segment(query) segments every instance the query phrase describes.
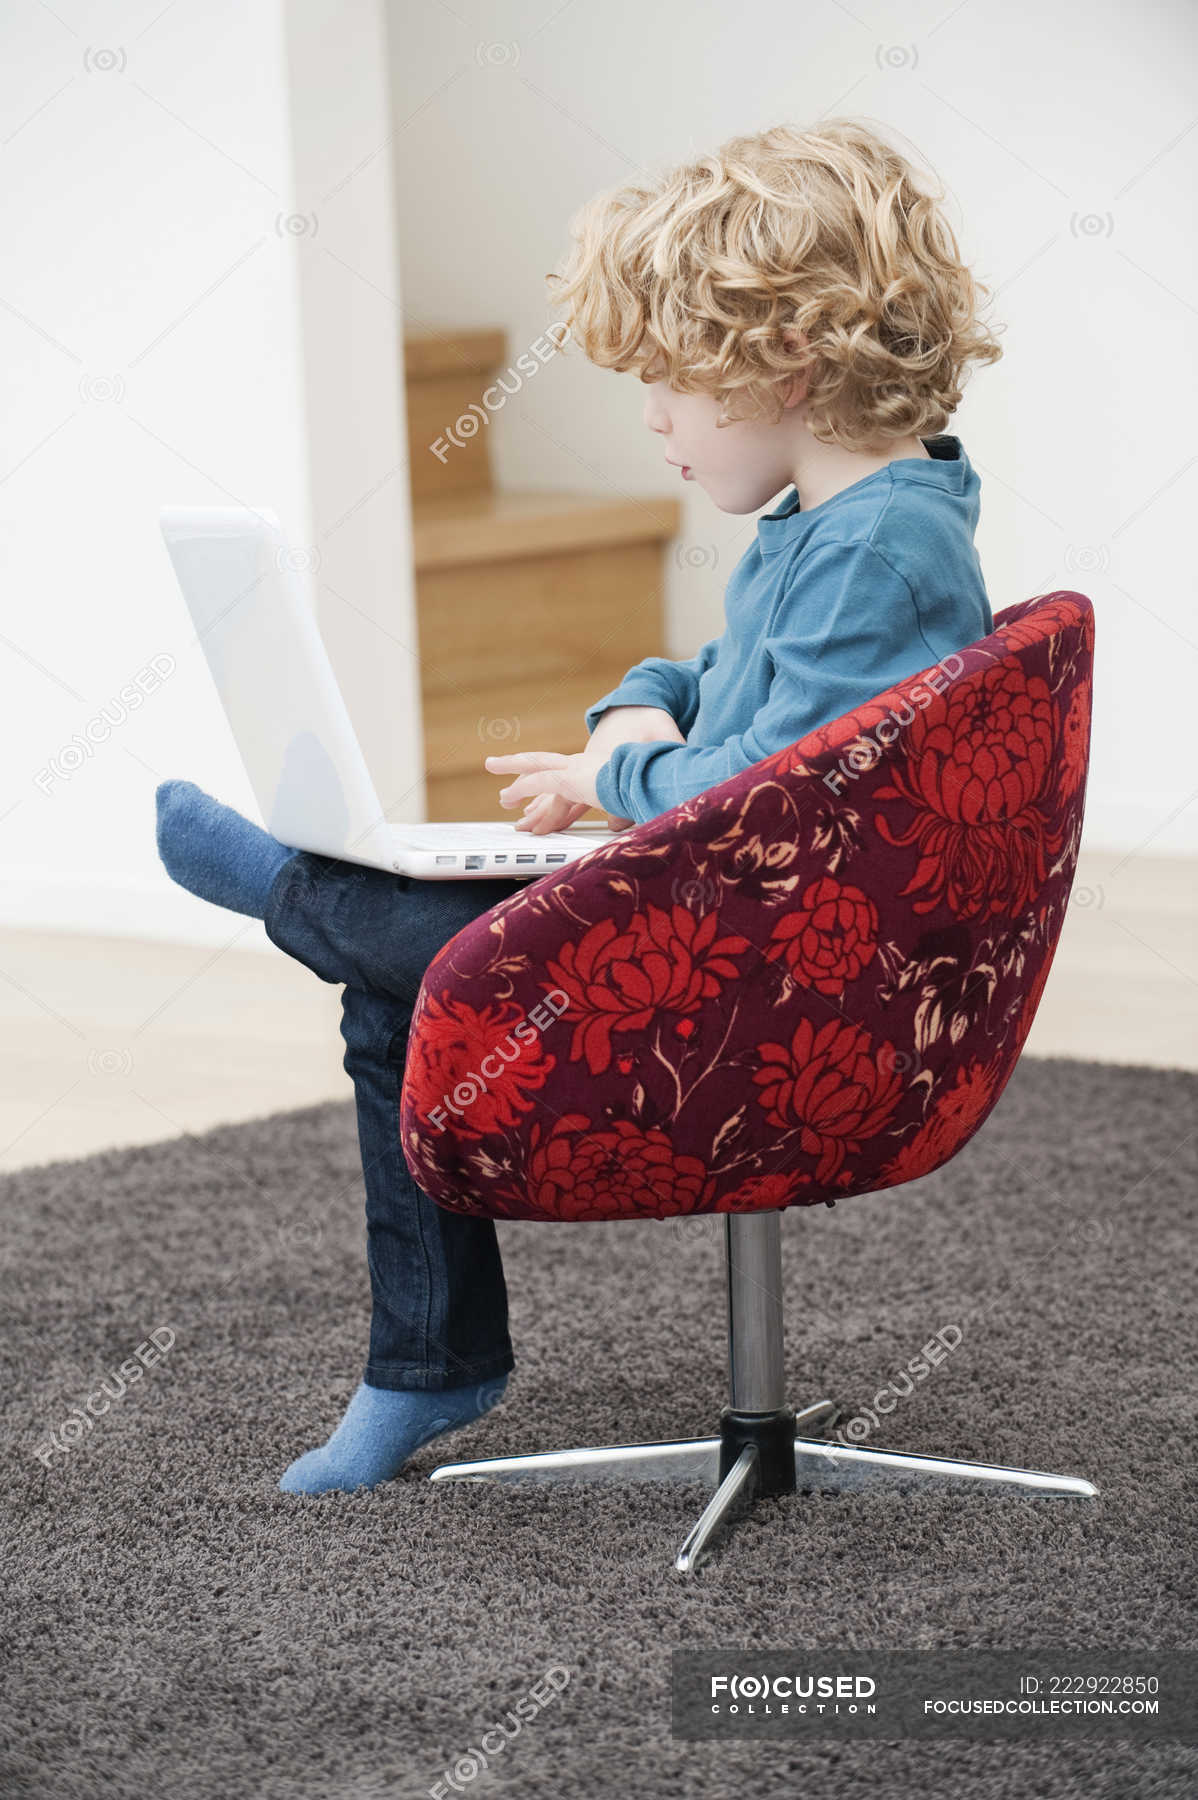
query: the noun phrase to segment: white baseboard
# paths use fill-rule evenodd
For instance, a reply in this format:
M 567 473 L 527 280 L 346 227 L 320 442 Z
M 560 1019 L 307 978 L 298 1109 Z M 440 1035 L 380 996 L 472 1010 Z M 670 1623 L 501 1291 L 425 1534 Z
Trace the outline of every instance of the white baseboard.
M 1198 854 L 1198 794 L 1173 799 L 1163 798 L 1159 804 L 1149 805 L 1139 798 L 1102 795 L 1087 799 L 1083 846 L 1086 851 L 1151 856 L 1190 856 Z
M 82 873 L 70 876 L 47 870 L 18 869 L 7 872 L 0 893 L 0 926 L 30 930 L 56 931 L 235 948 L 283 955 L 268 939 L 261 923 L 197 899 L 162 876 L 161 880 Z

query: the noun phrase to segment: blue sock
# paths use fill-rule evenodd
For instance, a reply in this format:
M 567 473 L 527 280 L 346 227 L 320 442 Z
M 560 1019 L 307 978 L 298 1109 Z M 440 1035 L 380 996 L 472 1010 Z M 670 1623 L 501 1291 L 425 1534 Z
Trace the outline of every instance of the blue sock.
M 280 869 L 296 853 L 232 809 L 217 802 L 189 781 L 164 781 L 156 791 L 158 852 L 172 880 L 205 900 L 263 920 L 271 887 Z
M 326 1444 L 303 1454 L 286 1469 L 279 1483 L 280 1492 L 316 1495 L 332 1490 L 352 1491 L 361 1486 L 371 1488 L 394 1477 L 417 1449 L 439 1435 L 458 1428 L 485 1414 L 502 1399 L 507 1379 L 506 1375 L 480 1383 L 440 1391 L 379 1389 L 362 1381 L 354 1394 L 342 1420 Z

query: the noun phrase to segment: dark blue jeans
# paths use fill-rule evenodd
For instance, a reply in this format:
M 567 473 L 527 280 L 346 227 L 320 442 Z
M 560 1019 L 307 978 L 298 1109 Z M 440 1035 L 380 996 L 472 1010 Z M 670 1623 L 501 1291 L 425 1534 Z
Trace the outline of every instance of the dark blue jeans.
M 405 1162 L 399 1134 L 399 1107 L 410 1023 L 423 976 L 435 953 L 464 925 L 527 884 L 508 880 L 425 882 L 298 851 L 279 872 L 271 891 L 264 922 L 270 940 L 326 981 L 343 985 L 341 1032 L 346 1045 L 344 1066 L 353 1081 L 366 1201 L 367 1255 L 373 1300 L 366 1382 L 375 1387 L 437 1390 L 494 1378 L 515 1366 L 508 1331 L 506 1288 L 495 1228 L 491 1220 L 459 1216 L 438 1206 L 416 1185 Z

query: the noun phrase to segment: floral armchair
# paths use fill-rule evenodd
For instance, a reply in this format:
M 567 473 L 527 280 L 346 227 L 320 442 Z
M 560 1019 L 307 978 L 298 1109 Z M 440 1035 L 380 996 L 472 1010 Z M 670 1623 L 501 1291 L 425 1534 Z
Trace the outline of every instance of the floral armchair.
M 675 1560 L 679 1570 L 695 1569 L 740 1494 L 946 1479 L 1089 1497 L 1097 1491 L 1082 1479 L 829 1442 L 798 1434 L 836 1418 L 831 1400 L 793 1412 L 784 1401 L 780 1211 L 898 1186 L 944 1165 L 981 1127 L 1014 1069 L 1044 989 L 1069 898 L 1081 831 L 1090 731 L 1093 612 L 1084 595 L 1058 591 L 1005 609 L 991 634 L 765 760 L 532 883 L 462 929 L 428 966 L 410 1032 L 400 1124 L 404 1154 L 416 1180 L 442 1206 L 475 1216 L 569 1222 L 725 1213 L 731 1394 L 716 1438 L 550 1452 L 441 1467 L 433 1479 L 704 1479 L 717 1491 Z
M 984 1121 L 1014 1068 L 1046 981 L 1072 882 L 1081 826 L 1089 737 L 1093 616 L 1084 596 L 1060 592 L 1007 609 L 991 635 L 775 755 L 530 885 L 457 933 L 428 968 L 411 1032 L 402 1115 L 403 1148 L 416 1180 L 443 1206 L 482 1216 L 573 1221 L 791 1207 L 891 1187 L 935 1169 L 961 1148 Z

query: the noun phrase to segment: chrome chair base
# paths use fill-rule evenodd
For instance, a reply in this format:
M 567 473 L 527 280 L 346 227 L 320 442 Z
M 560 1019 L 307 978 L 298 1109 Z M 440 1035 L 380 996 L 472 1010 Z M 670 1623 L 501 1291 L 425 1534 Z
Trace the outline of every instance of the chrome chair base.
M 599 1482 L 672 1481 L 702 1485 L 715 1491 L 677 1554 L 674 1567 L 683 1574 L 694 1571 L 705 1559 L 717 1534 L 750 1499 L 799 1492 L 856 1492 L 961 1483 L 1079 1498 L 1093 1498 L 1098 1490 L 1087 1480 L 1039 1471 L 838 1444 L 803 1434 L 834 1423 L 841 1408 L 823 1399 L 793 1414 L 785 1402 L 779 1212 L 727 1216 L 726 1235 L 730 1403 L 721 1416 L 721 1435 L 699 1439 L 584 1448 L 442 1465 L 430 1473 L 432 1481 L 542 1482 Z
M 693 1572 L 706 1559 L 714 1538 L 757 1493 L 757 1450 L 747 1445 L 721 1482 L 719 1478 L 722 1439 L 714 1438 L 594 1447 L 441 1465 L 430 1474 L 431 1481 L 622 1483 L 665 1480 L 713 1487 L 712 1498 L 678 1552 L 674 1567 L 683 1573 Z M 841 1445 L 798 1435 L 794 1444 L 795 1487 L 798 1492 L 846 1493 L 973 1482 L 1074 1498 L 1093 1498 L 1099 1490 L 1082 1478 L 950 1458 Z M 834 1418 L 839 1408 L 825 1399 L 795 1414 L 796 1428 L 813 1428 Z

